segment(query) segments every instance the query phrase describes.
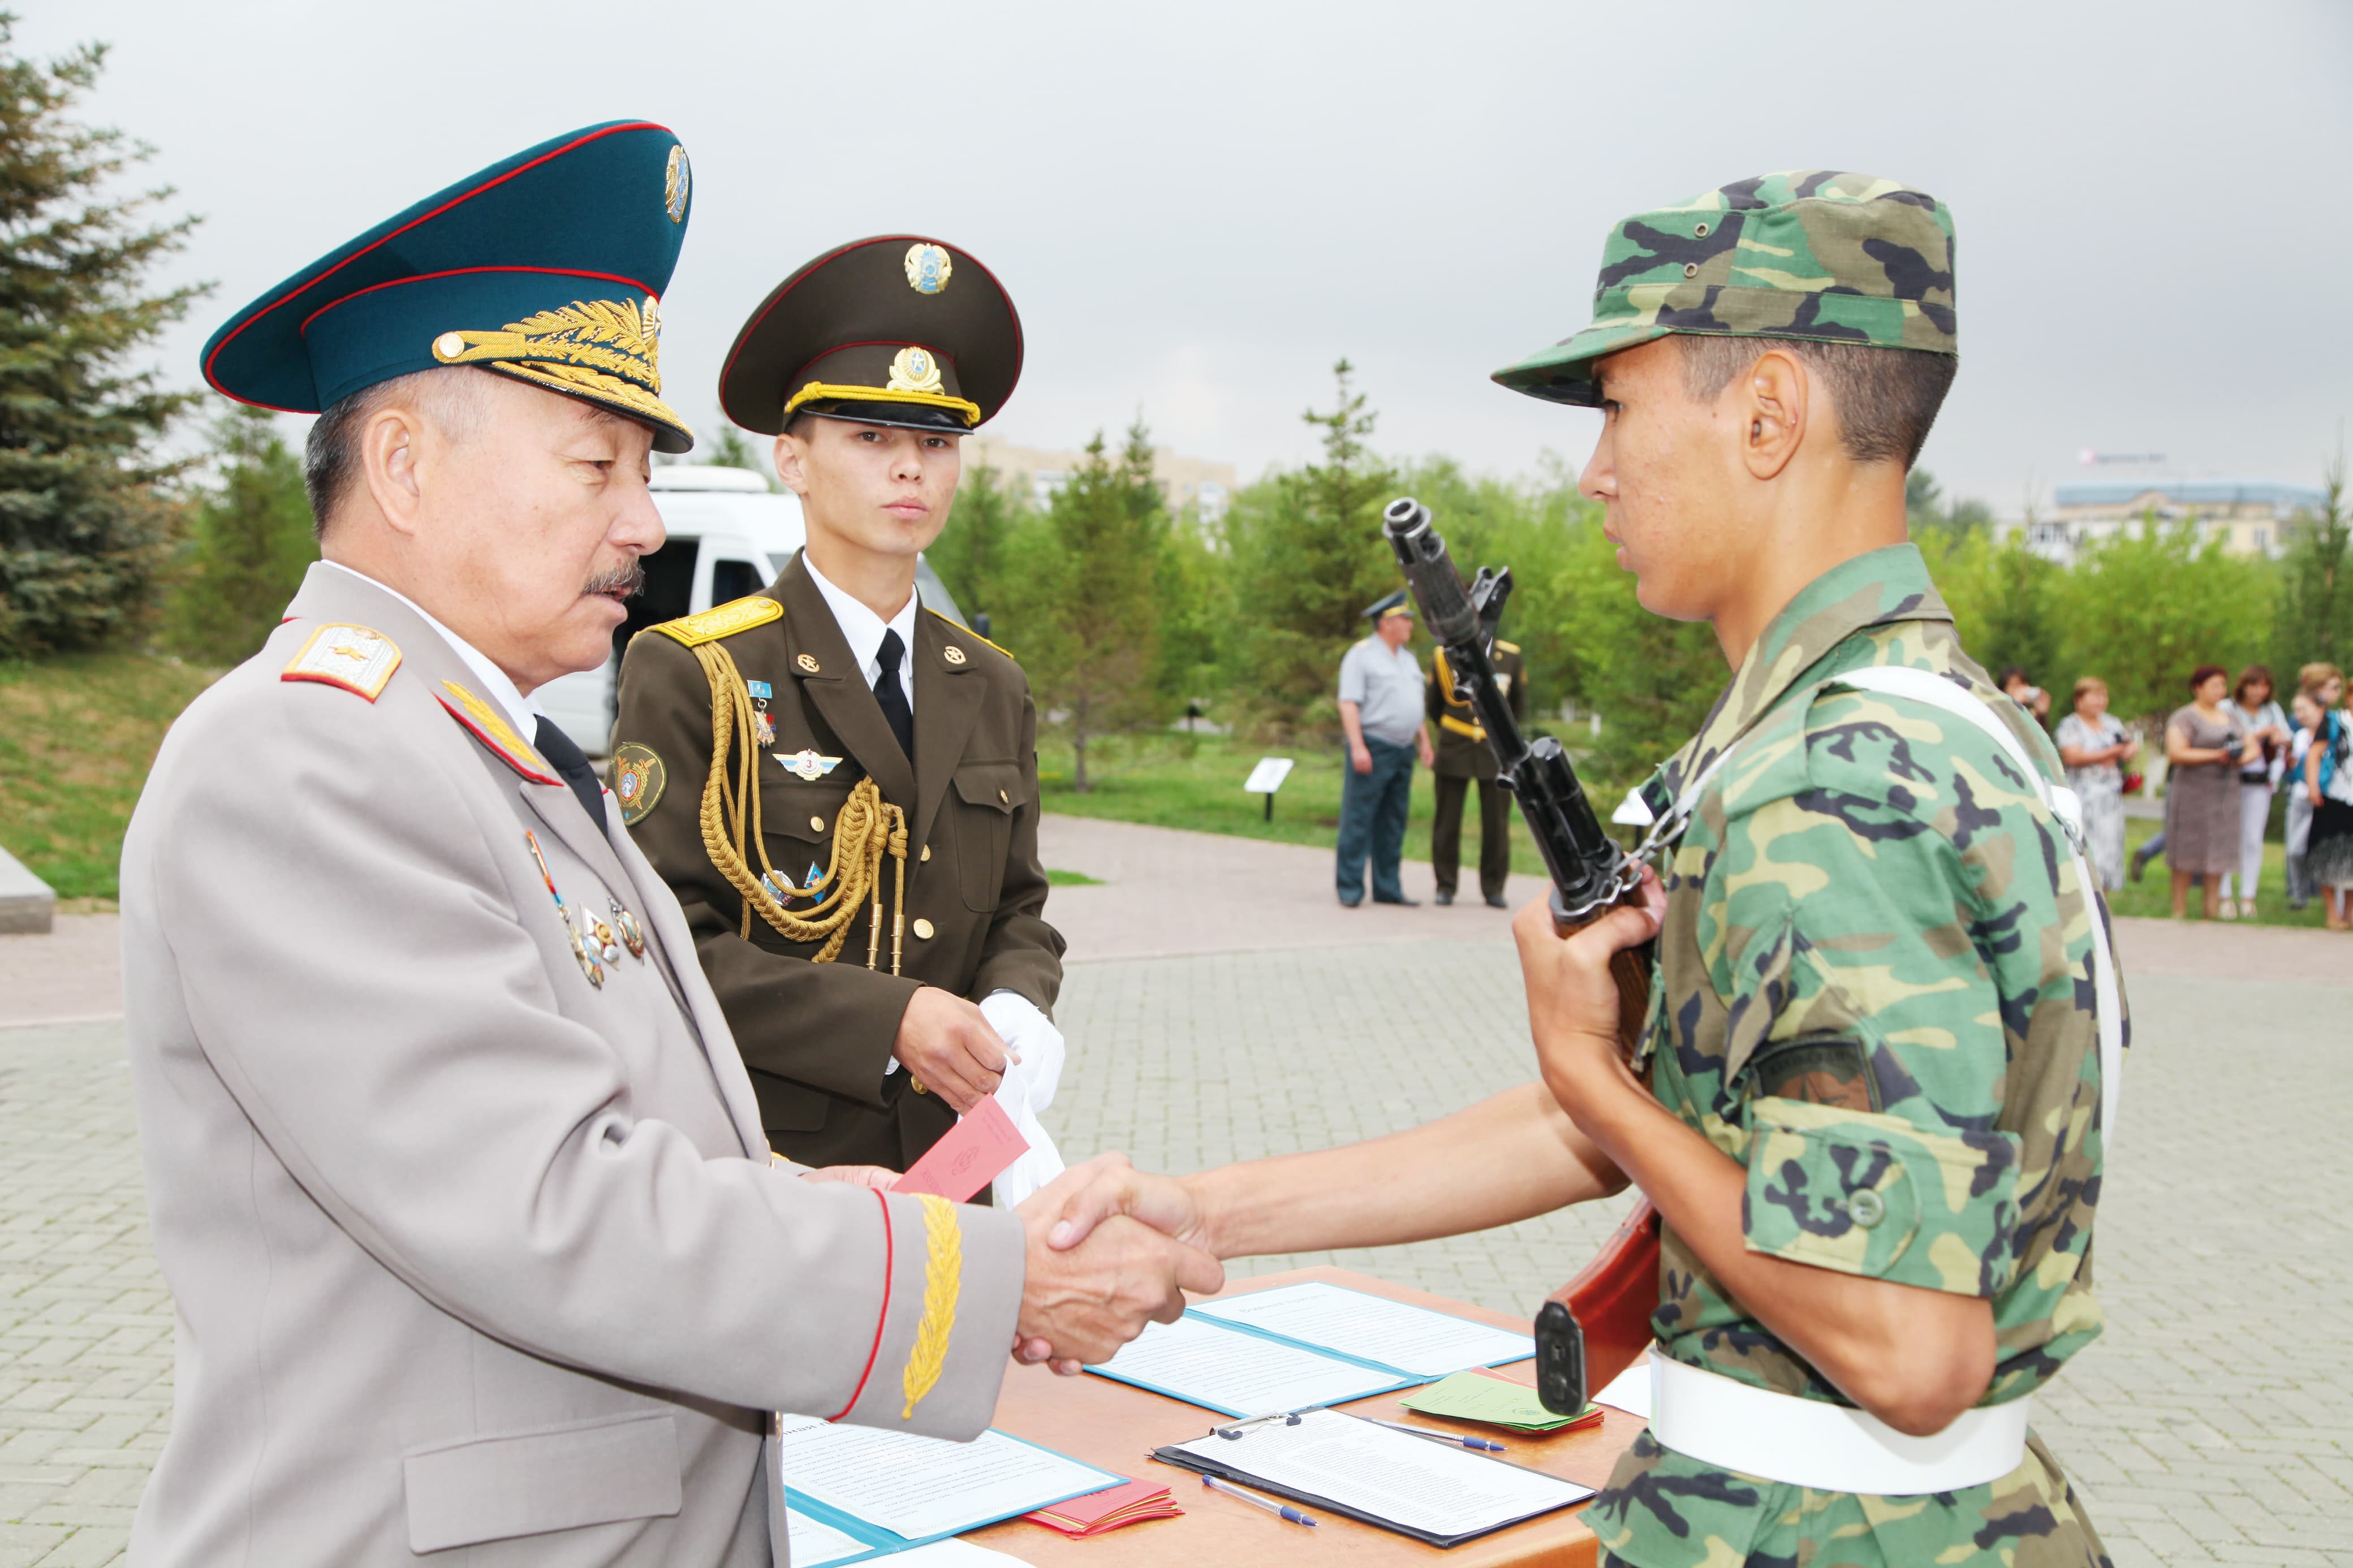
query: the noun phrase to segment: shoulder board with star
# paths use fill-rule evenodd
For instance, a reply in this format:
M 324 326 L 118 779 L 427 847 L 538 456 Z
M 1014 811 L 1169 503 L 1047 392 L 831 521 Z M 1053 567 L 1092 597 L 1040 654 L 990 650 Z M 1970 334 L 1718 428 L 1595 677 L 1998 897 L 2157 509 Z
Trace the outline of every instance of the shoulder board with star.
M 333 686 L 361 696 L 373 704 L 401 664 L 402 655 L 392 640 L 374 629 L 352 624 L 328 624 L 314 631 L 281 673 L 281 681 L 311 681 Z
M 555 784 L 563 782 L 528 742 L 519 735 L 497 708 L 454 680 L 444 680 L 435 695 L 448 712 L 524 779 L 540 784 Z
M 659 625 L 653 628 L 690 648 L 774 622 L 784 615 L 783 606 L 774 599 L 754 595 L 716 606 L 699 614 Z
M 1018 662 L 1008 650 L 961 623 L 926 605 L 923 610 L 939 619 L 957 636 L 969 637 L 987 646 L 1009 660 Z

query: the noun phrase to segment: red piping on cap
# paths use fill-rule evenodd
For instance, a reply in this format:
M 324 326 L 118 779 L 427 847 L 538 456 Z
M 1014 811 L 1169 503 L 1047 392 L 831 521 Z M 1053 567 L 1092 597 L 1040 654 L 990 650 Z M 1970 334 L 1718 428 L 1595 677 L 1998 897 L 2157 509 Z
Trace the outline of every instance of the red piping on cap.
M 231 330 L 206 360 L 201 371 L 207 383 L 225 395 L 233 396 L 213 376 L 213 366 L 218 356 L 249 324 L 321 283 L 347 266 L 395 238 L 489 190 L 534 168 L 610 134 L 644 130 L 669 131 L 656 122 L 627 122 L 591 132 L 465 192 L 388 234 L 247 316 Z M 314 412 L 278 409 L 281 412 Z M 271 407 L 275 405 L 253 404 L 257 406 Z
M 389 280 L 337 298 L 306 317 L 298 329 L 299 334 L 307 334 L 308 327 L 321 316 L 341 304 L 377 291 L 417 282 L 466 275 L 491 273 L 515 273 L 581 278 L 624 284 L 657 299 L 658 293 L 641 281 L 618 275 L 567 268 L 513 266 L 486 266 L 452 269 Z

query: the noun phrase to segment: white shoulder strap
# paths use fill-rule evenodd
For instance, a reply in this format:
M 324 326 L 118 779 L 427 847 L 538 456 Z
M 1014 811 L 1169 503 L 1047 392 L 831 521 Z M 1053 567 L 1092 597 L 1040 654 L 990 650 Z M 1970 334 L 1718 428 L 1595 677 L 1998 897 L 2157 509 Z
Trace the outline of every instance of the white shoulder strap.
M 2102 1126 L 2104 1151 L 2113 1150 L 2123 1058 L 2122 1004 L 2104 902 L 2084 849 L 2080 802 L 2074 792 L 2046 778 L 2021 741 L 1975 693 L 1934 672 L 1911 667 L 1873 666 L 1842 672 L 1830 682 L 1906 699 L 1943 710 L 1973 724 L 1995 741 L 2036 785 L 2054 818 L 2062 824 L 2091 922 L 2094 949 L 2093 973 L 2102 1072 Z

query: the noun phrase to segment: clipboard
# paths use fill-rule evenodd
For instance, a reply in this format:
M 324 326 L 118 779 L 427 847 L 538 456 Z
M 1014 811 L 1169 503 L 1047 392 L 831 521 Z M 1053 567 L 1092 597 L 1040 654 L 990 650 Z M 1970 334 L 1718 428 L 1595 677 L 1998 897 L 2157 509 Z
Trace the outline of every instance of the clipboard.
M 1440 1548 L 1450 1548 L 1563 1508 L 1573 1507 L 1597 1495 L 1597 1489 L 1491 1456 L 1443 1446 L 1381 1426 L 1344 1411 L 1317 1410 L 1286 1413 L 1274 1417 L 1294 1426 L 1306 1415 L 1355 1422 L 1413 1449 L 1429 1449 L 1426 1458 L 1433 1471 L 1464 1463 L 1498 1466 L 1550 1484 L 1551 1499 L 1468 1530 L 1450 1533 L 1420 1527 L 1340 1500 L 1264 1476 L 1245 1464 L 1247 1431 L 1233 1445 L 1233 1459 L 1185 1446 L 1166 1446 L 1152 1450 L 1152 1459 L 1198 1474 L 1205 1474 L 1398 1533 Z M 1199 1442 L 1207 1442 L 1235 1427 L 1213 1428 Z

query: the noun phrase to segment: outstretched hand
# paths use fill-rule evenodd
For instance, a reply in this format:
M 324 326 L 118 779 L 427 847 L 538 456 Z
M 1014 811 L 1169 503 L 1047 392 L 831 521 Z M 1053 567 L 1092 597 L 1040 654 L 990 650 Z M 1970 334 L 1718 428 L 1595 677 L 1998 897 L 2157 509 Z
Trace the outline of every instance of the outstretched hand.
M 1181 1216 L 1151 1184 L 1165 1179 L 1137 1177 L 1123 1155 L 1104 1155 L 1072 1167 L 1018 1209 L 1029 1239 L 1024 1291 L 1014 1349 L 1018 1359 L 1032 1363 L 1053 1359 L 1056 1372 L 1074 1375 L 1087 1362 L 1100 1362 L 1141 1333 L 1146 1321 L 1173 1322 L 1185 1308 L 1184 1292 L 1213 1293 L 1224 1285 L 1223 1268 L 1211 1254 L 1148 1223 L 1156 1215 L 1181 1231 Z M 1114 1194 L 1129 1190 L 1129 1176 L 1139 1197 L 1122 1204 L 1106 1195 L 1082 1206 L 1084 1228 L 1068 1217 L 1074 1200 L 1103 1184 Z

